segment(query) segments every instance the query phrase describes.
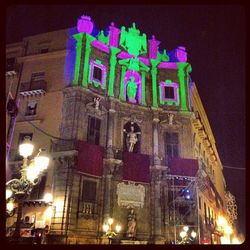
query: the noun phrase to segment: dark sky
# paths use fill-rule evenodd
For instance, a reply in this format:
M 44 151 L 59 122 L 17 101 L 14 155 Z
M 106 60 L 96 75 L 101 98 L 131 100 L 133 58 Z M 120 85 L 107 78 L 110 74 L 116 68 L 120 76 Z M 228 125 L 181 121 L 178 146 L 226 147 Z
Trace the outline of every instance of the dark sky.
M 91 16 L 98 29 L 105 29 L 113 20 L 117 27 L 125 26 L 131 27 L 132 22 L 136 22 L 138 28 L 150 38 L 153 33 L 160 42 L 160 48 L 169 51 L 181 45 L 185 47 L 188 53 L 188 60 L 191 64 L 193 69 L 191 77 L 196 84 L 215 136 L 218 151 L 223 165 L 235 168 L 224 168 L 224 173 L 227 183 L 228 189 L 237 197 L 240 231 L 245 234 L 245 171 L 236 168 L 245 168 L 245 51 L 245 36 L 246 32 L 245 21 L 245 9 L 239 5 L 109 5 L 104 5 L 18 5 L 7 8 L 6 15 L 6 39 L 7 43 L 22 41 L 22 37 L 66 28 L 74 27 L 79 17 L 84 14 Z

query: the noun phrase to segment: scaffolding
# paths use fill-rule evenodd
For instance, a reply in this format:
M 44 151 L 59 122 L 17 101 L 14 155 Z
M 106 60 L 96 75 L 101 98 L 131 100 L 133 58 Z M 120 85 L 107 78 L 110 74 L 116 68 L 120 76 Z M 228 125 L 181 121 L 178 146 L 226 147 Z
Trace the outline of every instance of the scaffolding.
M 177 245 L 181 238 L 179 235 L 184 226 L 188 226 L 192 230 L 196 232 L 197 234 L 196 242 L 199 243 L 200 239 L 199 221 L 198 208 L 197 204 L 198 204 L 197 186 L 196 181 L 196 177 L 175 175 L 166 175 L 167 185 L 167 195 L 166 202 L 168 212 L 165 216 L 165 223 L 167 226 L 167 237 L 169 242 L 173 242 Z

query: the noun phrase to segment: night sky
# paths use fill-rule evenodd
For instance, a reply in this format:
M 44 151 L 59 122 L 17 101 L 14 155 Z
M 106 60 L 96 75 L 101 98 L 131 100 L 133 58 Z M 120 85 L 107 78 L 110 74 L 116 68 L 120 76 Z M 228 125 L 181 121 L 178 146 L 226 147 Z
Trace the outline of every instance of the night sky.
M 161 42 L 160 49 L 169 51 L 183 45 L 188 53 L 188 60 L 192 66 L 191 78 L 196 84 L 214 134 L 218 150 L 222 163 L 225 167 L 223 171 L 226 179 L 228 190 L 236 196 L 239 218 L 239 231 L 245 234 L 245 170 L 236 168 L 245 168 L 245 58 L 245 36 L 246 32 L 245 17 L 245 9 L 239 5 L 109 5 L 18 5 L 7 8 L 6 13 L 6 42 L 9 43 L 21 41 L 23 37 L 76 26 L 77 18 L 84 14 L 90 16 L 98 29 L 105 29 L 113 20 L 116 27 L 126 26 L 131 28 L 132 22 L 136 22 L 138 28 L 150 38 L 152 34 Z

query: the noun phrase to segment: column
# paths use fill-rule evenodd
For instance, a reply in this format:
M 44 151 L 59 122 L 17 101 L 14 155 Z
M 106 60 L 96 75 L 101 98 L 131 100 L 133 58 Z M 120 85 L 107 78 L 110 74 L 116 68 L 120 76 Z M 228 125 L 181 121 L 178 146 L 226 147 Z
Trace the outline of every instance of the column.
M 158 100 L 157 89 L 157 64 L 160 62 L 157 60 L 150 60 L 152 65 L 151 73 L 152 79 L 152 103 L 153 107 L 158 108 L 158 103 L 157 98 Z
M 110 47 L 111 54 L 110 61 L 110 68 L 109 81 L 108 92 L 108 96 L 112 96 L 113 98 L 114 94 L 114 86 L 115 72 L 117 60 L 116 56 L 117 54 L 120 50 L 120 49 L 114 47 Z
M 161 225 L 162 220 L 161 211 L 161 206 L 160 202 L 161 196 L 161 182 L 162 181 L 158 180 L 156 181 L 155 182 L 155 226 L 155 230 L 154 235 L 155 233 L 155 238 L 156 240 L 160 238 L 161 238 L 162 234 Z
M 158 133 L 159 121 L 160 121 L 156 116 L 153 120 L 153 157 L 154 161 L 153 165 L 160 165 L 161 163 L 159 157 L 159 146 Z
M 91 42 L 96 39 L 95 38 L 88 34 L 86 34 L 86 41 L 85 50 L 84 67 L 83 78 L 82 82 L 82 86 L 87 88 L 88 86 L 88 77 L 89 71 L 88 73 L 89 69 L 89 61 L 91 50 Z
M 81 60 L 82 50 L 82 41 L 83 35 L 82 33 L 78 33 L 73 36 L 76 41 L 76 48 L 75 65 L 74 73 L 73 86 L 79 85 L 78 84 L 79 77 L 80 71 Z
M 107 158 L 114 158 L 114 154 L 112 149 L 113 143 L 113 135 L 114 119 L 114 115 L 116 111 L 114 109 L 110 108 L 108 112 L 109 112 L 107 116 L 108 121 L 107 122 L 107 127 L 108 125 L 107 132 L 107 143 L 106 141 L 107 149 Z
M 104 203 L 104 222 L 105 220 L 105 219 L 109 218 L 111 214 L 110 213 L 111 199 L 110 195 L 111 191 L 111 182 L 112 174 L 108 173 L 105 177 L 105 186 Z
M 146 105 L 146 95 L 145 84 L 146 72 L 144 71 L 141 72 L 142 76 L 142 104 L 145 105 Z
M 122 65 L 121 79 L 120 84 L 120 92 L 119 99 L 125 101 L 126 99 L 125 95 L 124 94 L 124 77 L 126 69 L 126 66 Z
M 178 74 L 180 85 L 180 96 L 181 110 L 184 111 L 188 111 L 188 78 L 187 73 L 191 71 L 191 65 L 187 63 L 177 63 L 178 67 Z M 186 78 L 186 83 L 185 81 Z

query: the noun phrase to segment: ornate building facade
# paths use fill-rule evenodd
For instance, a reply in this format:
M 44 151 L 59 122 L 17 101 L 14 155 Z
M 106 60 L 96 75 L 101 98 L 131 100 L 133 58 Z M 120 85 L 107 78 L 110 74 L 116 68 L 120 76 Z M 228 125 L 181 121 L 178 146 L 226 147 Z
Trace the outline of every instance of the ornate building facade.
M 192 239 L 194 243 L 220 244 L 227 235 L 222 233 L 216 222 L 219 216 L 229 217 L 227 212 L 226 185 L 223 175 L 223 169 L 216 147 L 212 131 L 195 84 L 190 78 L 191 66 L 187 61 L 187 53 L 184 47 L 179 47 L 169 52 L 159 50 L 160 41 L 153 36 L 149 39 L 133 24 L 128 30 L 124 27 L 118 28 L 112 22 L 106 30 L 98 31 L 90 17 L 84 16 L 78 19 L 76 28 L 57 31 L 24 38 L 22 43 L 7 46 L 7 59 L 16 61 L 21 67 L 15 83 L 19 110 L 14 122 L 13 136 L 7 140 L 11 146 L 7 166 L 12 172 L 12 178 L 18 174 L 21 162 L 17 152 L 18 146 L 25 136 L 29 136 L 37 149 L 43 147 L 50 151 L 51 159 L 49 168 L 44 174 L 38 186 L 34 188 L 29 198 L 23 205 L 23 217 L 32 225 L 36 227 L 49 226 L 49 243 L 82 244 L 107 244 L 107 238 L 102 226 L 112 217 L 115 223 L 121 225 L 121 231 L 111 239 L 113 243 L 128 244 L 143 244 L 147 243 L 164 244 L 179 243 L 184 239 L 179 235 L 185 225 L 197 235 Z M 47 192 L 52 193 L 54 201 L 47 203 L 43 200 L 43 195 Z M 11 228 L 15 220 L 15 216 L 7 219 L 7 228 Z M 7 121 L 7 127 L 13 127 L 13 122 Z M 22 52 L 18 53 L 17 46 L 22 46 Z

